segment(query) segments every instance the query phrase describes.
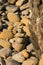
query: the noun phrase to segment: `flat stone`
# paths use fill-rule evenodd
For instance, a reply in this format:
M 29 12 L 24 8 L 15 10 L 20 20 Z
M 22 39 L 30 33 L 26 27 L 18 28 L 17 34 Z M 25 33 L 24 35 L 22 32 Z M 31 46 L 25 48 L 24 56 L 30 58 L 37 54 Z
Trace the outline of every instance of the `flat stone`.
M 13 5 L 8 5 L 10 6 L 6 6 L 6 10 L 10 12 L 14 12 L 18 10 L 18 8 L 17 7 Z
M 13 59 L 17 61 L 18 62 L 22 63 L 25 59 L 20 53 L 13 55 L 12 58 Z

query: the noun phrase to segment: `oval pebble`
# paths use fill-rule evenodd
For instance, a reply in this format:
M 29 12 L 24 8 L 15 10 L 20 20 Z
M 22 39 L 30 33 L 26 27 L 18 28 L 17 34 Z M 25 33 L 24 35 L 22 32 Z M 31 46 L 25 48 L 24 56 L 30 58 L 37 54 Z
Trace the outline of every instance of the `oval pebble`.
M 7 15 L 8 20 L 13 23 L 21 21 L 20 20 L 20 18 L 18 17 L 19 16 L 11 12 L 10 11 Z

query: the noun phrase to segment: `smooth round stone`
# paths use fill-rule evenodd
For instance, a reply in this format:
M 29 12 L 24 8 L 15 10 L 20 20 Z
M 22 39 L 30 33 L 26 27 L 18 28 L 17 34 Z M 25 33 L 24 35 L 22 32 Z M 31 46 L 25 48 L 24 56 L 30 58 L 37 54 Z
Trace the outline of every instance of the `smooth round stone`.
M 13 5 L 8 5 L 10 6 L 6 6 L 6 10 L 12 12 L 18 11 L 17 10 L 18 8 L 17 7 Z

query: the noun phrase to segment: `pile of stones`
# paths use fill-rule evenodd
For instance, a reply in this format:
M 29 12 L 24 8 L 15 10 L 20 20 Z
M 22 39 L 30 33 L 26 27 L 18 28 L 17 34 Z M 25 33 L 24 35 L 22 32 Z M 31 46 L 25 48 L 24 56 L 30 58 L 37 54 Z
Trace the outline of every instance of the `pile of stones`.
M 39 12 L 40 10 L 40 15 L 42 15 L 43 11 L 43 0 L 42 1 L 40 0 L 0 0 L 0 65 L 43 65 L 43 54 L 41 55 L 41 59 L 39 62 L 39 57 L 38 59 L 37 54 L 35 50 L 33 49 L 35 49 L 31 41 L 30 36 L 31 38 L 29 25 L 31 22 L 31 20 L 35 21 L 37 17 L 38 15 L 39 17 Z M 39 7 L 39 10 L 36 5 L 37 3 Z M 32 8 L 33 5 L 33 10 Z M 34 11 L 34 16 L 33 14 Z

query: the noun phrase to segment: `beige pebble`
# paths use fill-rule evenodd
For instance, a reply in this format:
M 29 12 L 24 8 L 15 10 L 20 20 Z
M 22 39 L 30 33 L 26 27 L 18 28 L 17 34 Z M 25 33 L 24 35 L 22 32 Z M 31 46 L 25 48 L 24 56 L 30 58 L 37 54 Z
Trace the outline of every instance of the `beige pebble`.
M 0 51 L 0 56 L 6 59 L 9 55 L 10 56 L 12 52 L 10 48 L 6 49 L 7 48 L 2 48 Z
M 23 4 L 24 0 L 19 0 L 16 2 L 16 6 L 21 6 Z
M 18 22 L 20 21 L 19 17 L 17 17 L 19 16 L 11 12 L 10 11 L 7 15 L 8 20 L 13 23 Z
M 0 39 L 9 39 L 13 37 L 13 35 L 11 31 L 9 30 L 5 30 L 7 29 L 3 30 L 3 32 L 1 32 L 0 37 Z
M 21 53 L 26 59 L 27 57 L 28 59 L 29 55 L 26 50 L 22 50 Z
M 19 53 L 14 55 L 13 54 L 12 59 L 13 59 L 21 63 L 26 59 Z
M 16 51 L 19 51 L 23 49 L 23 44 L 17 43 L 13 43 L 12 46 Z
M 10 5 L 6 6 L 7 13 L 8 12 L 13 12 L 17 11 L 18 8 L 16 6 L 12 5 Z
M 0 45 L 5 48 L 10 48 L 11 44 L 6 40 L 4 40 L 0 39 Z
M 39 63 L 39 65 L 43 65 L 43 55 L 42 53 Z
M 8 0 L 8 2 L 11 4 L 13 4 L 17 1 L 15 0 Z

